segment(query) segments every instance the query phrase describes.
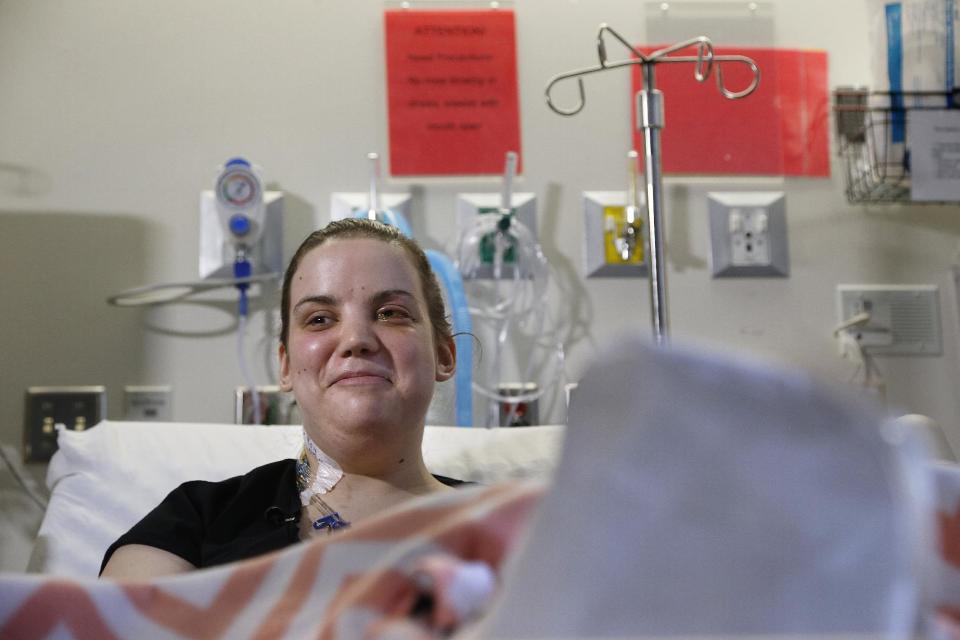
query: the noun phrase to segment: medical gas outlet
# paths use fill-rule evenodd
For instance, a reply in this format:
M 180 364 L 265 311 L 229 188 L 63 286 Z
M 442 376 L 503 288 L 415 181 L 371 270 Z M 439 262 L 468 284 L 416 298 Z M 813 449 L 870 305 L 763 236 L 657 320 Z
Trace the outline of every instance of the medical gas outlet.
M 642 224 L 635 208 L 610 206 L 604 208 L 604 245 L 605 263 L 610 264 L 641 264 L 643 260 L 643 247 Z
M 583 193 L 585 273 L 587 277 L 642 277 L 647 276 L 645 226 L 643 220 L 645 208 L 641 194 L 639 206 L 627 204 L 630 196 L 626 191 L 593 191 Z
M 501 194 L 489 193 L 461 193 L 457 195 L 456 208 L 461 240 L 467 235 L 479 233 L 480 237 L 468 243 L 471 247 L 475 246 L 476 256 L 461 256 L 469 264 L 469 268 L 460 267 L 465 279 L 493 279 L 499 253 L 501 278 L 511 279 L 515 277 L 528 278 L 533 276 L 529 265 L 524 264 L 519 255 L 521 247 L 517 245 L 520 237 L 527 241 L 535 242 L 537 237 L 536 210 L 536 197 L 533 193 L 511 192 L 509 207 L 502 207 Z
M 785 210 L 785 197 L 783 192 L 712 192 L 707 194 L 712 250 L 712 269 L 714 278 L 729 277 L 785 277 L 789 275 L 789 266 Z
M 728 230 L 731 246 L 731 262 L 733 266 L 766 265 L 770 264 L 769 240 L 767 234 L 769 226 L 767 213 L 763 208 L 745 209 L 734 208 L 730 212 L 728 218 Z

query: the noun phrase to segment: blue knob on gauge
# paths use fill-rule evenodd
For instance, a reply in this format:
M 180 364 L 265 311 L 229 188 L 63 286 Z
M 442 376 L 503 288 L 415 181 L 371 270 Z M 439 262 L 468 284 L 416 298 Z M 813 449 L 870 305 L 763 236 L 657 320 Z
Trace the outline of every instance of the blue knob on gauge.
M 229 221 L 229 228 L 231 232 L 238 237 L 242 237 L 248 234 L 252 229 L 251 220 L 246 215 L 240 214 L 234 214 Z

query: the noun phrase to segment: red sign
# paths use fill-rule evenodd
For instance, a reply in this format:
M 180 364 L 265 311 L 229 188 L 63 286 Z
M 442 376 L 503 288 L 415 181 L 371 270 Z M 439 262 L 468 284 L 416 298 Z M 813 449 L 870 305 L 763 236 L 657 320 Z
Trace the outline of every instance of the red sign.
M 743 99 L 729 100 L 721 95 L 716 84 L 716 66 L 706 82 L 698 83 L 694 78 L 694 65 L 685 63 L 658 64 L 655 69 L 655 87 L 664 93 L 665 126 L 661 131 L 663 172 L 685 174 L 742 174 L 828 177 L 830 173 L 828 141 L 829 113 L 826 52 L 736 47 L 725 50 L 715 49 L 716 54 L 740 54 L 752 58 L 760 68 L 761 80 L 756 91 Z M 723 84 L 733 91 L 742 90 L 750 84 L 752 76 L 748 66 L 740 63 L 723 63 Z M 634 111 L 634 143 L 643 158 L 643 134 L 636 129 L 636 115 Z M 633 74 L 633 94 L 641 88 L 641 73 L 638 65 Z M 637 47 L 644 53 L 655 51 L 656 47 Z
M 386 60 L 390 149 L 390 173 L 397 176 L 498 174 L 503 172 L 507 151 L 521 152 L 517 81 L 514 13 L 508 10 L 442 11 L 388 10 L 385 14 Z

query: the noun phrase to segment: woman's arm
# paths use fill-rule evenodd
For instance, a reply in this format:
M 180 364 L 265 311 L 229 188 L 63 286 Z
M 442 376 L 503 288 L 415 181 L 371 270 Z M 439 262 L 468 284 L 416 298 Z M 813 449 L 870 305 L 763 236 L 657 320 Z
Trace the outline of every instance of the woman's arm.
M 114 579 L 146 579 L 196 570 L 196 567 L 184 559 L 172 553 L 150 546 L 135 544 L 129 544 L 121 547 L 116 550 L 104 568 L 100 577 Z

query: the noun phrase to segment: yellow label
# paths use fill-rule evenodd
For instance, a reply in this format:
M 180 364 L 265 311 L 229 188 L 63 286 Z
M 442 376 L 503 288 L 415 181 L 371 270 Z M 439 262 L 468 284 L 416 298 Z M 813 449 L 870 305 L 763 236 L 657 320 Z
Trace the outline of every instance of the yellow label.
M 635 242 L 628 258 L 624 259 L 622 253 L 622 243 L 617 243 L 618 239 L 626 237 L 626 230 L 628 226 L 626 219 L 626 206 L 606 206 L 603 211 L 604 233 L 604 255 L 606 264 L 625 264 L 638 265 L 644 263 L 644 244 L 642 234 L 642 222 L 638 219 L 634 222 Z

